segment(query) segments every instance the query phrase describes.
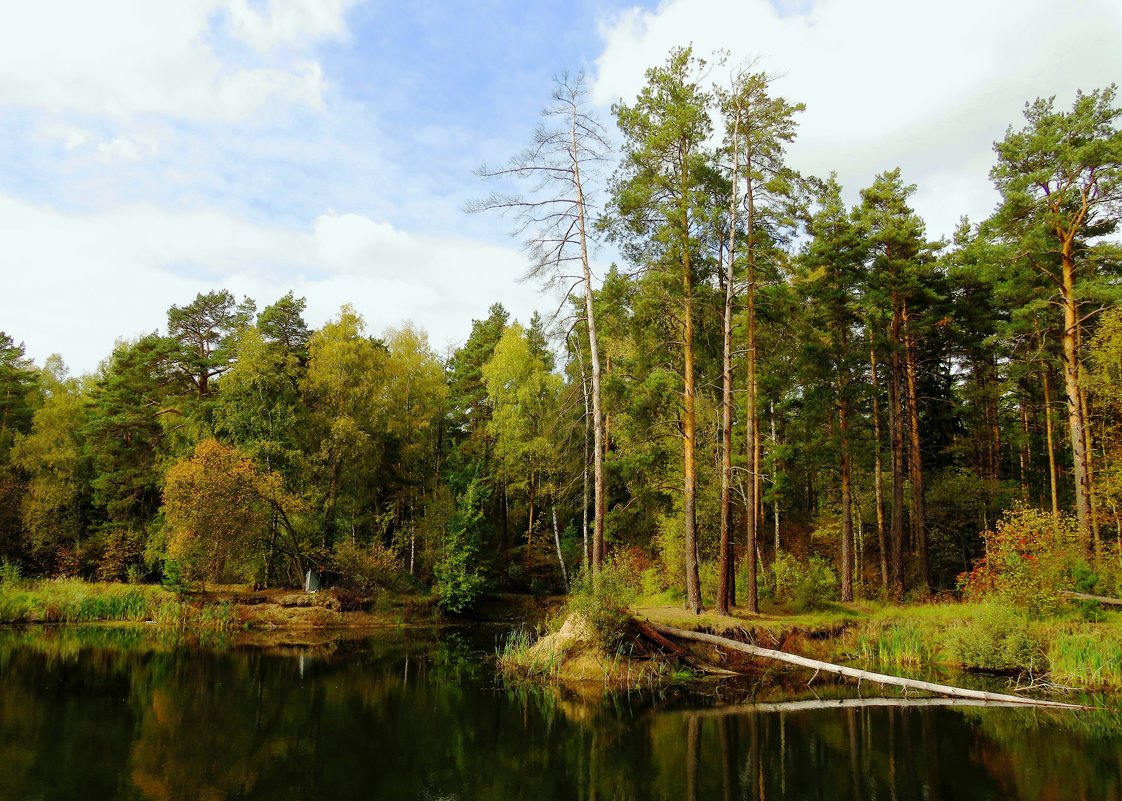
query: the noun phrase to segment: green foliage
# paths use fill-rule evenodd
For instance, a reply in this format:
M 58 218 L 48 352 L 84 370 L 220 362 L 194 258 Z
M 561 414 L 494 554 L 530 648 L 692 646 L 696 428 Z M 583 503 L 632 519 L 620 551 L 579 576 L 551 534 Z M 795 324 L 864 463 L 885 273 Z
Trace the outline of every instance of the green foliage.
M 461 613 L 473 608 L 480 598 L 486 586 L 486 575 L 480 558 L 481 546 L 481 527 L 484 518 L 482 508 L 487 499 L 487 491 L 477 479 L 472 479 L 457 500 L 456 511 L 447 524 L 440 558 L 434 568 L 435 586 L 441 608 L 451 613 Z
M 161 584 L 166 590 L 179 594 L 185 593 L 189 588 L 189 583 L 186 578 L 180 562 L 174 559 L 170 559 L 164 562 L 162 575 Z
M 19 563 L 6 557 L 0 558 L 0 587 L 14 587 L 22 580 L 22 571 Z
M 995 531 L 982 533 L 986 543 L 986 555 L 976 562 L 973 569 L 960 577 L 959 583 L 966 600 L 994 600 L 1012 608 L 1021 610 L 1033 617 L 1040 617 L 1055 613 L 1063 604 L 1061 591 L 1073 589 L 1080 555 L 1076 525 L 1070 518 L 1062 517 L 1057 520 L 1047 513 L 1037 509 L 1018 508 L 1006 514 L 995 526 Z
M 781 552 L 770 566 L 774 579 L 774 600 L 781 602 L 789 602 L 797 611 L 809 611 L 822 608 L 837 599 L 838 592 L 838 578 L 831 564 L 821 557 L 813 556 L 803 562 L 787 552 Z
M 925 666 L 934 662 L 937 646 L 931 627 L 922 625 L 916 620 L 906 618 L 902 619 L 876 621 L 863 627 L 857 639 L 856 648 L 858 656 L 882 666 L 898 668 Z
M 168 471 L 164 491 L 164 507 L 168 536 L 168 556 L 179 564 L 187 579 L 220 582 L 253 580 L 261 571 L 262 549 L 280 493 L 276 475 L 262 474 L 246 455 L 213 439 L 206 439 L 198 445 L 192 457 L 178 462 Z
M 1045 643 L 1034 629 L 1026 615 L 1007 606 L 986 605 L 966 622 L 948 629 L 943 638 L 944 647 L 955 661 L 967 668 L 994 671 L 1018 671 L 1041 672 L 1045 666 Z
M 586 622 L 594 645 L 602 651 L 610 651 L 626 636 L 628 615 L 627 606 L 637 595 L 627 580 L 616 570 L 610 569 L 610 560 L 603 564 L 598 579 L 585 571 L 581 571 L 574 577 L 573 586 L 567 605 L 567 612 L 577 615 Z
M 346 538 L 335 543 L 331 556 L 332 568 L 342 574 L 342 586 L 346 588 L 367 596 L 379 590 L 400 591 L 409 588 L 408 576 L 403 570 L 400 562 L 392 550 L 377 542 L 373 543 L 369 546 L 359 546 Z
M 1074 627 L 1048 639 L 1047 650 L 1048 663 L 1051 680 L 1061 685 L 1078 687 L 1092 690 L 1101 689 L 1116 689 L 1122 687 L 1122 632 L 1117 629 L 1094 629 Z

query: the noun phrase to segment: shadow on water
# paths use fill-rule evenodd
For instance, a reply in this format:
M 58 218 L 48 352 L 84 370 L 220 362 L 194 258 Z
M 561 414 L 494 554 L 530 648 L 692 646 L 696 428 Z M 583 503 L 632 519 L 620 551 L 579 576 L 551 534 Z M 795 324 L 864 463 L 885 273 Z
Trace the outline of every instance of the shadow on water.
M 564 692 L 496 681 L 492 661 L 494 633 L 394 631 L 360 639 L 318 642 L 279 641 L 251 648 L 231 638 L 196 641 L 145 627 L 0 630 L 0 797 L 22 799 L 304 799 L 308 798 L 537 800 L 724 799 L 1086 799 L 1122 801 L 1122 724 L 1113 713 L 1060 713 L 1035 710 L 884 703 L 837 703 L 827 698 L 844 692 L 832 687 L 814 704 L 783 689 L 746 706 L 743 687 L 732 693 L 711 684 L 701 695 L 672 689 L 655 692 L 604 694 L 600 687 Z M 734 693 L 742 705 L 728 709 L 717 704 Z

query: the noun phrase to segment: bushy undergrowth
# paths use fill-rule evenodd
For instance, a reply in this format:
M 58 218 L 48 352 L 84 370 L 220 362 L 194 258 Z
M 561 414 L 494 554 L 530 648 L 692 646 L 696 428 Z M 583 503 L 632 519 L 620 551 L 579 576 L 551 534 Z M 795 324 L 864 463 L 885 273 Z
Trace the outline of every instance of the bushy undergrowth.
M 838 598 L 838 579 L 830 563 L 816 555 L 803 562 L 787 552 L 780 552 L 770 567 L 772 587 L 772 596 L 777 602 L 790 603 L 797 611 L 809 611 L 820 609 Z
M 380 590 L 399 592 L 410 588 L 410 577 L 393 551 L 377 542 L 369 547 L 358 546 L 347 539 L 335 544 L 331 557 L 331 565 L 342 577 L 340 584 L 345 588 L 363 595 L 369 595 Z
M 1011 511 L 997 523 L 993 531 L 982 532 L 986 547 L 986 555 L 977 562 L 971 571 L 960 576 L 959 585 L 967 601 L 993 601 L 1011 608 L 1022 610 L 1035 619 L 1057 613 L 1064 603 L 1061 592 L 1075 589 L 1077 575 L 1083 568 L 1075 523 L 1067 517 L 1054 518 L 1042 510 L 1022 507 Z
M 650 565 L 650 560 L 640 551 L 629 549 L 614 554 L 603 562 L 598 575 L 594 576 L 588 571 L 582 571 L 574 578 L 572 591 L 567 604 L 567 612 L 579 615 L 585 619 L 598 646 L 606 650 L 614 648 L 626 635 L 630 607 L 644 590 L 643 575 Z
M 942 637 L 943 646 L 954 661 L 969 669 L 996 671 L 1027 671 L 1031 673 L 1040 673 L 1046 667 L 1045 643 L 1039 632 L 1025 615 L 1006 607 L 986 605 L 964 623 L 946 629 Z

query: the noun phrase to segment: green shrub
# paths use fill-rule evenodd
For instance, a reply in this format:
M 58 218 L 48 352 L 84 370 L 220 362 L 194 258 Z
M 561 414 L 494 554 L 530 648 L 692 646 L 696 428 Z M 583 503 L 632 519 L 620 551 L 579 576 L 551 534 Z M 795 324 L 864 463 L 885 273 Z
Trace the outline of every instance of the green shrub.
M 790 602 L 797 611 L 809 611 L 821 608 L 837 598 L 839 583 L 836 575 L 831 565 L 821 557 L 813 556 L 804 562 L 785 552 L 780 552 L 771 566 L 774 584 L 773 597 L 778 602 Z
M 581 615 L 588 624 L 598 646 L 606 650 L 612 649 L 626 636 L 630 605 L 638 598 L 642 588 L 642 575 L 646 571 L 640 568 L 645 556 L 634 548 L 615 554 L 603 562 L 599 575 L 594 577 L 590 572 L 583 570 L 575 576 L 567 606 L 569 613 Z
M 487 499 L 485 489 L 478 479 L 473 479 L 457 501 L 457 509 L 447 524 L 441 557 L 435 566 L 435 587 L 441 608 L 451 613 L 461 613 L 474 607 L 485 589 L 486 581 L 480 557 L 483 516 L 482 508 Z
M 178 560 L 170 559 L 163 563 L 163 572 L 161 584 L 166 590 L 179 594 L 185 593 L 189 588 L 189 583 L 186 579 L 184 573 L 181 563 Z
M 966 600 L 979 601 L 991 600 L 1024 611 L 1034 618 L 1056 613 L 1063 604 L 1061 592 L 1075 588 L 1077 574 L 1087 580 L 1089 568 L 1079 569 L 1080 555 L 1076 526 L 1070 518 L 1055 519 L 1045 511 L 1028 508 L 1010 510 L 997 524 L 994 531 L 982 533 L 986 543 L 986 556 L 977 562 L 972 570 L 959 578 L 959 584 Z
M 374 543 L 369 547 L 361 547 L 347 539 L 335 543 L 331 558 L 332 567 L 342 575 L 341 583 L 343 587 L 368 596 L 379 589 L 392 590 L 402 590 L 408 583 L 408 577 L 393 551 L 380 543 Z
M 943 638 L 943 644 L 950 656 L 965 668 L 998 671 L 1024 670 L 1038 673 L 1046 665 L 1044 641 L 1033 631 L 1028 617 L 1007 607 L 992 605 L 980 609 L 977 615 L 967 622 L 948 629 Z
M 18 562 L 11 561 L 6 557 L 0 560 L 0 587 L 14 587 L 19 584 L 22 578 L 22 572 Z

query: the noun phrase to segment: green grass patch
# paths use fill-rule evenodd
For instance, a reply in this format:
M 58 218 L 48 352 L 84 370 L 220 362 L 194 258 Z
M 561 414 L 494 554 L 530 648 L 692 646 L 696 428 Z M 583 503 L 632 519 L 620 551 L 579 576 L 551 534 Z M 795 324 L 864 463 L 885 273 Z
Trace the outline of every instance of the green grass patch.
M 176 627 L 193 627 L 214 630 L 228 630 L 238 626 L 236 608 L 228 602 L 194 605 L 159 586 L 85 582 L 74 579 L 6 582 L 0 585 L 0 623 L 56 623 L 133 622 L 150 621 Z
M 1122 689 L 1122 631 L 1117 627 L 1103 627 L 1084 624 L 1059 633 L 1048 642 L 1047 655 L 1051 679 L 1058 684 L 1093 690 Z

